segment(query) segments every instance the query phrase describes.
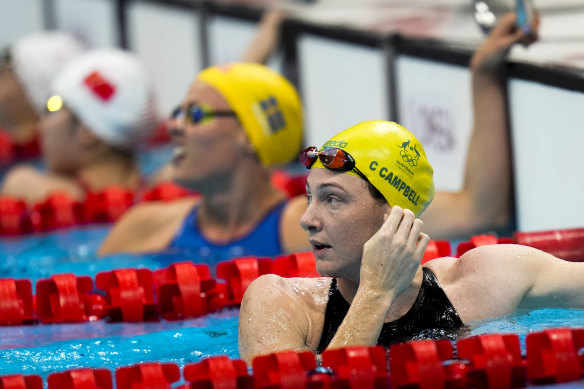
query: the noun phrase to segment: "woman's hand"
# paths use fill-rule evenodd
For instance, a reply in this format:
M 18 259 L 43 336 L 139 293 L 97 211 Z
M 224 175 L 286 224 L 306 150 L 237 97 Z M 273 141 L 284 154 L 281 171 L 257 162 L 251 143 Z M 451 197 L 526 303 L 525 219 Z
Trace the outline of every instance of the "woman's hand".
M 420 264 L 429 241 L 429 236 L 421 232 L 423 223 L 420 219 L 416 219 L 412 211 L 403 209 L 394 205 L 386 216 L 385 220 L 381 227 L 364 245 L 363 255 L 360 278 L 360 288 L 364 287 L 376 292 L 391 293 L 393 299 L 406 289 L 411 283 Z
M 498 69 L 503 62 L 507 53 L 515 43 L 520 43 L 527 46 L 534 42 L 538 39 L 539 15 L 535 12 L 534 23 L 530 33 L 526 33 L 516 26 L 516 12 L 510 12 L 502 16 L 487 38 L 474 54 L 471 60 L 471 67 L 474 72 L 490 72 Z

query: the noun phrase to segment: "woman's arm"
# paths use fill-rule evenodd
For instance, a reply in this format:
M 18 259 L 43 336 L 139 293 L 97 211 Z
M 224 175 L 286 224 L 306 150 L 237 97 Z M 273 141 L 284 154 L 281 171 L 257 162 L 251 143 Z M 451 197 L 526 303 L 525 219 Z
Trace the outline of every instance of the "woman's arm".
M 485 41 L 474 54 L 471 60 L 473 112 L 473 128 L 467 156 L 463 189 L 458 192 L 437 192 L 432 203 L 421 217 L 425 224 L 425 231 L 434 239 L 453 239 L 504 227 L 510 220 L 512 209 L 512 177 L 511 154 L 509 140 L 509 125 L 507 115 L 506 84 L 503 69 L 506 55 L 512 46 L 517 42 L 530 43 L 535 39 L 535 35 L 526 35 L 515 26 L 515 13 L 509 13 L 504 16 Z
M 285 279 L 272 274 L 259 277 L 250 284 L 245 293 L 241 304 L 238 335 L 239 351 L 241 358 L 251 365 L 253 357 L 286 350 L 315 350 L 317 346 L 311 347 L 308 343 L 311 315 L 314 315 L 314 302 L 311 296 L 319 291 L 307 291 L 302 296 L 295 294 L 290 279 Z M 304 289 L 302 286 L 295 289 Z

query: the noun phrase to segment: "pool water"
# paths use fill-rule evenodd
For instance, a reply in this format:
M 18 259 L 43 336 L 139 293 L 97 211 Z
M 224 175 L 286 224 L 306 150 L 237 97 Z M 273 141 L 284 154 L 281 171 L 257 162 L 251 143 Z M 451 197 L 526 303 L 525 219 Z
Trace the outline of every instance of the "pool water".
M 187 363 L 194 362 L 213 355 L 227 355 L 232 358 L 238 358 L 237 335 L 238 309 L 228 309 L 218 313 L 195 319 L 175 322 L 137 323 L 109 323 L 102 321 L 89 323 L 10 327 L 3 328 L 2 341 L 0 348 L 0 375 L 13 374 L 38 374 L 44 378 L 51 372 L 83 367 L 96 368 L 108 368 L 112 371 L 121 366 L 126 366 L 141 362 L 174 362 L 182 366 Z
M 147 268 L 153 270 L 164 268 L 173 263 L 188 260 L 194 260 L 194 256 L 187 251 L 176 250 L 157 253 L 136 255 L 132 254 L 116 254 L 98 258 L 97 251 L 111 228 L 111 224 L 84 226 L 42 234 L 31 235 L 15 238 L 0 238 L 0 251 L 4 258 L 0 265 L 0 278 L 28 278 L 34 286 L 39 279 L 48 278 L 53 274 L 72 273 L 79 275 L 86 275 L 94 278 L 97 273 L 123 268 Z

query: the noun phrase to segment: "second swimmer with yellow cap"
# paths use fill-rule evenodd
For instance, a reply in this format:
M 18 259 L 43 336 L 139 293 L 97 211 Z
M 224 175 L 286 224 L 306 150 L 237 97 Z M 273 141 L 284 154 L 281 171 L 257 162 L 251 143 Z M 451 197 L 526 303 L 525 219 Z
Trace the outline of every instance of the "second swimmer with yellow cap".
M 101 254 L 116 252 L 146 252 L 171 250 L 189 254 L 199 262 L 209 264 L 212 268 L 219 261 L 246 256 L 274 257 L 283 253 L 309 249 L 308 241 L 298 222 L 306 204 L 304 196 L 287 201 L 285 195 L 270 184 L 270 168 L 294 160 L 301 146 L 303 113 L 298 94 L 290 82 L 264 65 L 249 63 L 235 63 L 207 68 L 201 72 L 193 83 L 184 100 L 171 114 L 170 133 L 176 147 L 171 169 L 172 179 L 182 186 L 200 193 L 199 200 L 191 199 L 169 203 L 152 203 L 135 206 L 117 223 L 100 249 Z
M 454 336 L 467 323 L 510 314 L 519 308 L 560 307 L 584 308 L 584 287 L 580 284 L 584 273 L 584 263 L 570 263 L 530 247 L 515 245 L 495 245 L 479 247 L 458 258 L 440 258 L 420 265 L 429 237 L 422 232 L 423 222 L 417 218 L 432 200 L 434 193 L 433 170 L 419 141 L 407 130 L 394 122 L 368 121 L 347 129 L 329 140 L 320 149 L 308 148 L 300 156 L 301 162 L 311 170 L 307 180 L 308 206 L 300 221 L 309 237 L 320 278 L 284 278 L 268 274 L 257 279 L 248 287 L 242 302 L 239 324 L 240 356 L 250 364 L 255 356 L 285 350 L 309 350 L 320 352 L 326 349 L 358 345 L 388 345 L 418 336 Z

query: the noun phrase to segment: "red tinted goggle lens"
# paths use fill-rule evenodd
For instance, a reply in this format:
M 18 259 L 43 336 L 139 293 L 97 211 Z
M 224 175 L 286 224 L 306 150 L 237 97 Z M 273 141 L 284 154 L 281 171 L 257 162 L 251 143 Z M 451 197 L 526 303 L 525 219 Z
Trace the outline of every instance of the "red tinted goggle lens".
M 318 157 L 324 166 L 330 170 L 339 171 L 349 171 L 355 168 L 355 161 L 346 151 L 336 148 L 326 148 L 319 152 L 316 147 L 312 146 L 306 149 L 300 154 L 299 159 L 300 163 L 308 169 L 312 166 Z
M 316 147 L 312 146 L 311 146 L 302 151 L 299 156 L 299 161 L 302 165 L 308 169 L 313 165 L 316 160 L 318 156 L 318 151 Z

